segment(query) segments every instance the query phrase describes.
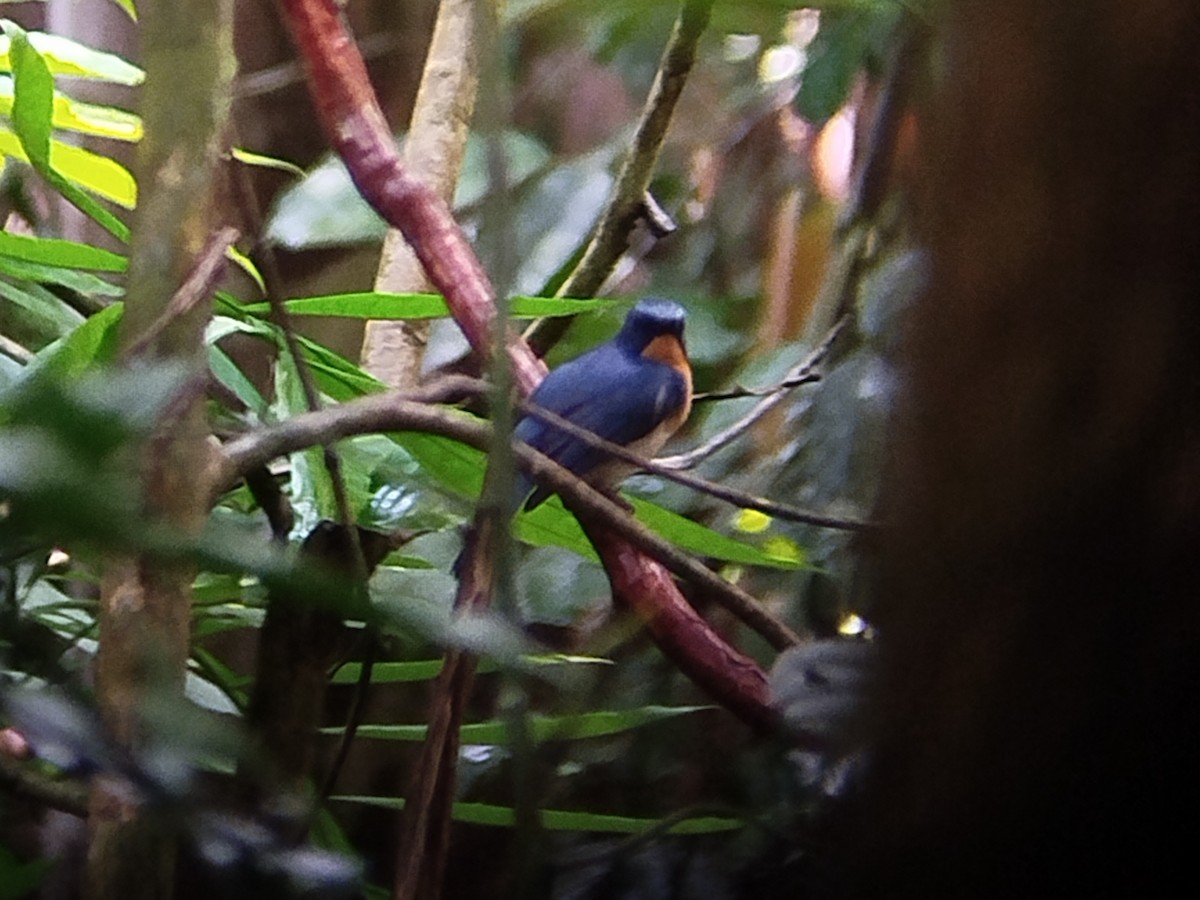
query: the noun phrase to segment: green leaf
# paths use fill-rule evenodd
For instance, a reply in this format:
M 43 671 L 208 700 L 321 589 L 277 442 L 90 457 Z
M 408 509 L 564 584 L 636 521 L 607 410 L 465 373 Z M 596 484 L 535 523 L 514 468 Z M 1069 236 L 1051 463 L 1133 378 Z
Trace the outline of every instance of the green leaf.
M 586 812 L 542 809 L 539 813 L 541 827 L 548 830 L 628 834 L 637 834 L 660 827 L 663 823 L 661 819 L 610 815 Z M 515 811 L 510 807 L 479 803 L 458 802 L 452 805 L 452 816 L 457 821 L 472 824 L 512 828 L 516 823 Z M 740 830 L 745 824 L 741 819 L 715 816 L 699 816 L 679 820 L 666 829 L 667 833 L 679 835 L 719 833 Z M 397 810 L 404 809 L 404 800 L 400 798 L 354 795 L 343 795 L 329 798 L 335 801 Z
M 443 666 L 443 659 L 433 659 L 402 662 L 384 662 L 374 664 L 372 671 L 371 683 L 399 683 L 431 680 L 439 674 Z M 357 684 L 361 674 L 361 664 L 353 663 L 340 667 L 330 680 L 334 684 Z
M 268 412 L 268 404 L 254 384 L 228 355 L 214 343 L 209 346 L 209 360 L 210 370 L 215 378 L 227 388 L 261 420 L 266 419 Z
M 117 303 L 92 316 L 65 337 L 49 345 L 37 354 L 34 365 L 48 369 L 65 379 L 75 378 L 94 365 L 114 361 L 117 356 L 118 341 L 117 326 L 123 316 L 123 304 Z
M 574 740 L 607 736 L 635 729 L 648 724 L 712 708 L 704 706 L 682 706 L 678 707 L 647 706 L 634 709 L 614 711 L 597 711 L 579 714 L 558 716 L 534 715 L 529 718 L 530 738 L 536 742 L 552 740 Z M 486 744 L 509 744 L 508 723 L 503 721 L 464 724 L 459 731 L 463 743 Z M 356 734 L 361 738 L 407 741 L 423 740 L 427 731 L 426 725 L 361 725 Z M 322 731 L 333 734 L 340 733 L 345 729 L 331 728 Z
M 53 128 L 123 141 L 136 142 L 142 137 L 143 131 L 140 117 L 115 107 L 91 104 L 75 100 L 60 92 L 54 91 L 51 120 Z M 12 77 L 0 75 L 0 115 L 11 117 L 14 97 L 14 87 Z
M 295 315 L 329 316 L 364 319 L 419 319 L 445 317 L 450 314 L 442 295 L 429 293 L 355 292 L 290 299 L 284 302 L 288 310 Z M 523 318 L 569 316 L 611 306 L 612 300 L 579 300 L 548 297 L 521 296 L 510 298 L 510 310 L 513 316 Z M 241 307 L 247 312 L 258 314 L 270 312 L 270 303 L 260 302 Z
M 123 289 L 91 273 L 65 267 L 29 262 L 0 255 L 0 274 L 36 283 L 57 285 L 87 296 L 107 298 L 115 298 L 123 295 Z
M 0 255 L 33 263 L 71 268 L 110 272 L 125 272 L 128 267 L 128 257 L 98 247 L 66 240 L 36 237 L 0 232 Z
M 782 555 L 771 554 L 753 545 L 734 539 L 649 501 L 624 495 L 633 506 L 638 520 L 676 546 L 692 553 L 727 562 L 789 570 L 803 568 L 808 564 L 796 560 L 794 554 Z M 557 546 L 574 552 L 587 559 L 599 561 L 593 547 L 573 515 L 564 508 L 558 496 L 553 496 L 534 510 L 520 514 L 514 523 L 513 530 L 518 539 L 533 546 Z
M 50 141 L 49 159 L 52 166 L 43 171 L 30 156 L 18 136 L 4 128 L 0 128 L 0 154 L 31 163 L 60 193 L 108 230 L 123 241 L 127 240 L 128 230 L 122 223 L 75 187 L 74 182 L 109 200 L 131 209 L 137 205 L 137 186 L 132 174 L 124 167 L 113 160 L 90 151 L 55 140 Z
M 795 561 L 794 555 L 782 556 L 769 554 L 752 545 L 729 537 L 651 502 L 635 497 L 630 499 L 638 519 L 650 528 L 680 548 L 695 554 L 733 563 L 791 570 L 803 568 L 805 563 Z
M 46 60 L 33 44 L 30 36 L 14 23 L 4 19 L 3 25 L 14 85 L 12 121 L 16 133 L 0 131 L 0 153 L 27 160 L 62 196 L 121 240 L 128 240 L 128 227 L 75 185 L 82 185 L 114 201 L 132 207 L 136 202 L 136 185 L 128 171 L 114 161 L 82 149 L 51 140 L 54 89 L 52 76 Z
M 115 4 L 127 13 L 132 20 L 137 21 L 138 16 L 136 10 L 133 0 L 112 0 Z
M 116 55 L 91 48 L 62 36 L 38 32 L 28 32 L 28 40 L 44 58 L 49 69 L 52 74 L 101 80 L 129 86 L 139 85 L 144 79 L 144 72 Z M 10 36 L 0 36 L 0 71 L 12 71 Z
M 44 58 L 32 45 L 26 32 L 10 20 L 4 20 L 0 23 L 9 44 L 8 51 L 13 79 L 14 98 L 11 113 L 11 122 L 29 161 L 40 171 L 50 168 L 50 146 L 54 88 L 53 78 Z
M 440 673 L 443 665 L 442 659 L 376 663 L 372 670 L 371 684 L 414 682 L 432 680 Z M 541 656 L 526 656 L 523 661 L 531 665 L 612 665 L 611 659 L 563 654 L 550 654 Z M 361 663 L 348 663 L 338 669 L 331 678 L 332 684 L 357 684 L 361 674 Z M 499 669 L 491 660 L 481 659 L 476 670 L 482 675 Z
M 84 321 L 84 317 L 51 292 L 35 284 L 16 285 L 0 278 L 0 297 L 13 303 L 52 323 L 60 336 L 64 335 L 78 326 Z M 0 272 L 5 268 L 0 264 Z
M 233 158 L 247 165 L 281 171 L 303 178 L 306 173 L 302 168 L 289 161 L 265 155 L 255 153 L 239 148 L 232 148 L 232 154 Z
M 795 102 L 799 112 L 805 119 L 820 124 L 831 118 L 845 102 L 856 75 L 884 45 L 902 11 L 900 3 L 862 3 L 827 9 L 822 12 L 819 31 L 809 46 L 806 63 Z
M 262 275 L 252 260 L 231 244 L 225 248 L 225 256 L 247 274 L 256 284 L 261 292 L 266 293 L 266 285 Z

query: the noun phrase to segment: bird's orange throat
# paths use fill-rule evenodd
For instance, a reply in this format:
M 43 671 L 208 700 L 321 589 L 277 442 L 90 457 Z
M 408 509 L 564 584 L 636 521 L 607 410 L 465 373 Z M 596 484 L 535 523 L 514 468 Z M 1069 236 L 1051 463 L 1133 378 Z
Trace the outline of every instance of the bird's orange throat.
M 691 406 L 693 389 L 692 382 L 692 372 L 685 348 L 679 337 L 671 334 L 664 334 L 653 338 L 642 351 L 642 358 L 654 360 L 675 369 L 684 379 L 686 387 L 685 401 L 679 413 L 671 417 L 673 426 L 671 432 L 679 427 L 689 414 Z

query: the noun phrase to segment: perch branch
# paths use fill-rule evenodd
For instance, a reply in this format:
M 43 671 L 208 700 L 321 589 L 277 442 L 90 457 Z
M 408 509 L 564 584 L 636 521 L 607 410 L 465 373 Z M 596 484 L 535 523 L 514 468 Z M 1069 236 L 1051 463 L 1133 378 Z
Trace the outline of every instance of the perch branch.
M 402 431 L 420 431 L 438 434 L 480 449 L 487 449 L 492 429 L 484 422 L 456 411 L 431 405 L 425 398 L 413 399 L 393 392 L 360 398 L 319 412 L 299 415 L 270 428 L 260 429 L 228 442 L 222 449 L 222 483 L 234 482 L 240 473 L 265 464 L 273 458 L 310 446 L 360 434 Z M 752 596 L 733 585 L 632 518 L 621 506 L 565 469 L 523 444 L 514 444 L 514 453 L 524 468 L 558 492 L 583 521 L 596 523 L 628 540 L 661 561 L 670 570 L 699 587 L 779 649 L 801 642 L 797 635 L 763 609 Z M 470 379 L 452 375 L 436 384 L 424 397 L 461 393 Z
M 599 290 L 628 246 L 629 236 L 639 220 L 646 219 L 655 233 L 671 231 L 671 223 L 649 192 L 652 175 L 678 101 L 694 63 L 699 39 L 708 26 L 713 0 L 686 0 L 663 52 L 653 85 L 648 95 L 630 147 L 594 234 L 577 266 L 557 292 L 560 297 L 592 297 Z M 557 317 L 538 321 L 527 330 L 526 338 L 535 354 L 542 356 L 561 336 L 571 321 L 570 317 Z

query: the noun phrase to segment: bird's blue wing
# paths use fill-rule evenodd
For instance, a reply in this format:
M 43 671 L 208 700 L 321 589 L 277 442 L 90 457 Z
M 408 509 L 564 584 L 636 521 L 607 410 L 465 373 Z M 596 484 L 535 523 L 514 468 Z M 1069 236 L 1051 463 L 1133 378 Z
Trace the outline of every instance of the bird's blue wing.
M 552 371 L 530 398 L 533 402 L 614 443 L 627 446 L 648 434 L 686 401 L 686 384 L 678 372 L 658 362 L 628 355 L 611 345 L 603 345 Z M 608 458 L 605 453 L 532 416 L 520 420 L 515 430 L 516 436 L 577 474 L 585 474 Z

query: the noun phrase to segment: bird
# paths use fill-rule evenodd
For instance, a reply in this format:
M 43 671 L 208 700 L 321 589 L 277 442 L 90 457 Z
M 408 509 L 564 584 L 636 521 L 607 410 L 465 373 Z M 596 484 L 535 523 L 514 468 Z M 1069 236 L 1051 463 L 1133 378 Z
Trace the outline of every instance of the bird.
M 630 310 L 617 336 L 551 371 L 530 396 L 530 402 L 643 457 L 652 457 L 687 419 L 692 404 L 692 373 L 684 339 L 685 311 L 679 303 L 661 298 L 645 298 Z M 601 489 L 612 488 L 638 467 L 612 457 L 607 453 L 528 413 L 515 424 L 514 436 Z M 552 489 L 536 484 L 527 473 L 518 473 L 516 505 L 531 511 L 550 496 Z

